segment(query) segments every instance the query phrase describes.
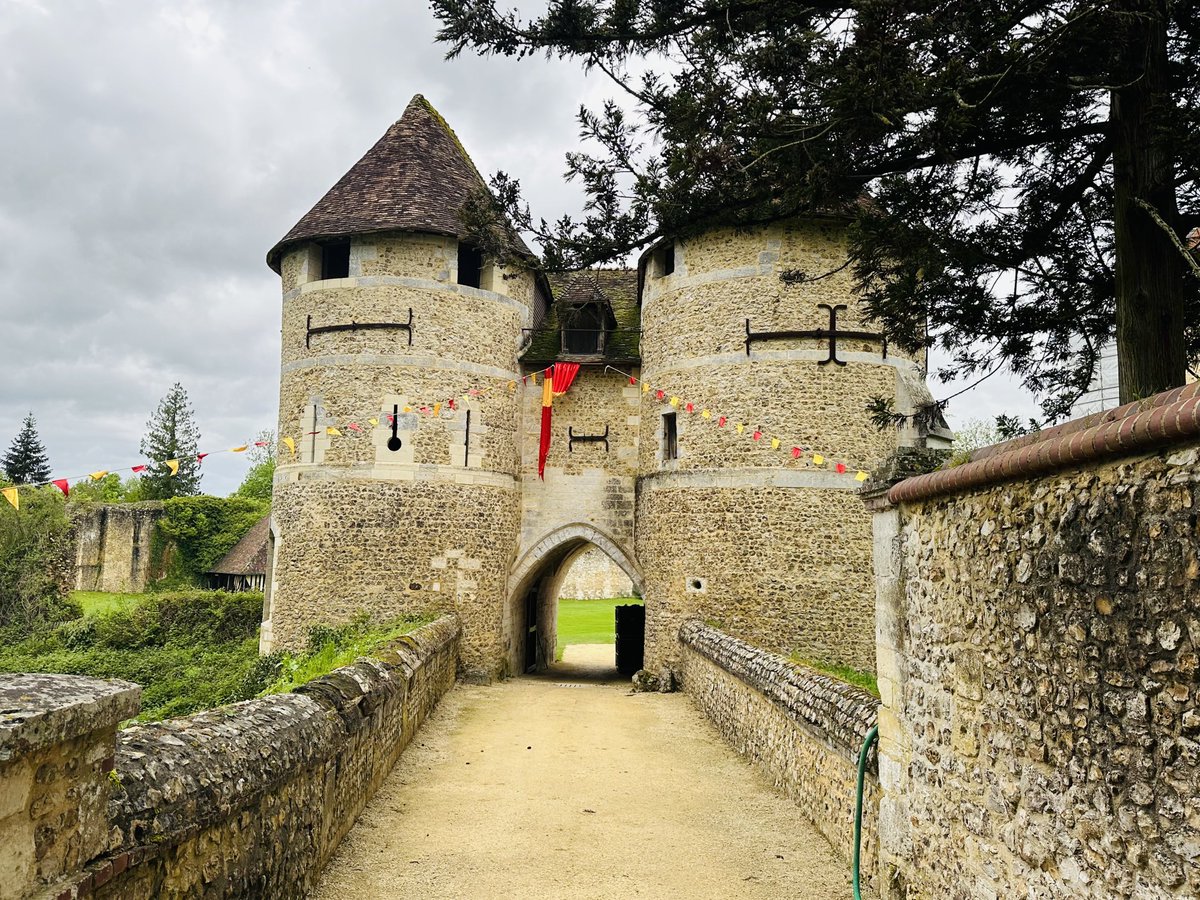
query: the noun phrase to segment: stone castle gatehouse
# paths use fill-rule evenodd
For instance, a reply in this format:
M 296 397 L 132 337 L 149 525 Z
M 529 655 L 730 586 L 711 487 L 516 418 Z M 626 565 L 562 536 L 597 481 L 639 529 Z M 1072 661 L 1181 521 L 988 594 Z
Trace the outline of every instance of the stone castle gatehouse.
M 902 412 L 928 396 L 918 360 L 861 333 L 834 343 L 820 329 L 870 333 L 844 271 L 804 284 L 784 285 L 781 270 L 829 273 L 845 263 L 844 220 L 826 215 L 743 233 L 719 231 L 662 242 L 645 252 L 635 270 L 601 270 L 549 280 L 523 268 L 502 269 L 473 248 L 456 213 L 484 181 L 450 128 L 424 97 L 414 97 L 402 116 L 267 255 L 282 280 L 283 299 L 279 434 L 296 440 L 295 458 L 281 457 L 274 487 L 272 566 L 262 632 L 264 649 L 301 644 L 310 624 L 346 620 L 363 611 L 378 616 L 455 609 L 464 624 L 462 655 L 467 672 L 485 678 L 525 671 L 554 659 L 556 600 L 563 574 L 581 550 L 598 546 L 627 574 L 646 602 L 646 668 L 679 667 L 678 625 L 694 614 L 762 647 L 869 669 L 875 664 L 870 519 L 856 493 L 855 467 L 868 467 L 924 435 L 876 430 L 864 410 L 870 396 L 891 397 Z M 581 364 L 575 383 L 553 405 L 552 440 L 543 481 L 537 473 L 542 387 L 525 380 L 560 360 Z M 836 459 L 854 461 L 848 472 L 833 470 Z

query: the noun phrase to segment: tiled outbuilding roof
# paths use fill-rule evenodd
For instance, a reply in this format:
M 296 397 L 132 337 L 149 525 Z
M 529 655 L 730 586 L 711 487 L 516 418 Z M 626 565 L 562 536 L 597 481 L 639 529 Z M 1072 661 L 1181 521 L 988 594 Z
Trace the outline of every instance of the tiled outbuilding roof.
M 248 575 L 265 574 L 268 566 L 270 518 L 268 514 L 257 522 L 209 572 L 213 574 Z
M 268 253 L 267 262 L 277 273 L 284 250 L 294 243 L 386 231 L 413 231 L 466 237 L 458 213 L 468 197 L 486 184 L 449 125 L 420 93 L 412 98 L 400 119 L 391 126 L 383 136 Z M 519 251 L 528 254 L 527 248 L 515 237 Z

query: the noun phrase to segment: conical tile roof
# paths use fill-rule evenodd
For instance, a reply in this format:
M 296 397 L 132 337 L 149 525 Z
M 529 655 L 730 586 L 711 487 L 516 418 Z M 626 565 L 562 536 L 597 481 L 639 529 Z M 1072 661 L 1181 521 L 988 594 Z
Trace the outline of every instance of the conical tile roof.
M 384 135 L 268 253 L 267 262 L 278 273 L 280 259 L 287 246 L 298 242 L 393 230 L 426 232 L 464 237 L 463 228 L 457 214 L 470 195 L 486 184 L 448 124 L 421 94 L 414 95 L 401 117 Z

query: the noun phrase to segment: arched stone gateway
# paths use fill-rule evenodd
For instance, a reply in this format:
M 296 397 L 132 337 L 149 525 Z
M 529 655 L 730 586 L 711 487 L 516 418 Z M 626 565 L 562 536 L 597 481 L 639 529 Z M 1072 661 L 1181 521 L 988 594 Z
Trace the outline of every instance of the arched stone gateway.
M 534 543 L 519 559 L 509 578 L 509 598 L 506 633 L 509 669 L 514 673 L 544 669 L 555 657 L 557 638 L 557 601 L 562 581 L 574 560 L 592 547 L 598 548 L 628 575 L 636 591 L 641 592 L 642 576 L 633 554 L 594 526 L 584 523 L 574 523 L 555 529 Z

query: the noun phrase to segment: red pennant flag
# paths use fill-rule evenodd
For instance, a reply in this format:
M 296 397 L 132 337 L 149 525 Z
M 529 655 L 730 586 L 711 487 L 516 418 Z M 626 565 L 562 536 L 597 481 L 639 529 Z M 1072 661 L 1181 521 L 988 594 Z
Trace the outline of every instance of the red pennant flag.
M 718 419 L 718 427 L 724 427 L 727 421 L 726 416 L 720 416 Z
M 264 447 L 268 446 L 268 443 L 264 441 L 257 441 L 253 444 L 257 447 Z
M 210 454 L 208 453 L 199 453 L 201 454 L 197 454 L 197 461 L 200 462 L 207 456 Z
M 661 389 L 656 391 L 656 399 L 662 401 L 665 397 L 665 392 Z
M 361 432 L 362 428 L 356 423 L 351 422 L 348 426 L 349 429 L 357 432 Z
M 137 465 L 130 468 L 133 473 L 140 473 L 144 472 L 147 468 L 147 466 L 143 464 L 144 465 Z
M 455 411 L 456 407 L 456 402 L 454 398 L 450 398 L 447 402 L 450 409 Z
M 690 413 L 694 412 L 694 407 L 692 402 L 687 402 L 685 406 L 686 412 Z
M 762 432 L 758 430 L 754 430 L 752 434 L 752 438 L 756 441 L 760 440 L 762 436 Z
M 539 477 L 544 480 L 544 469 L 549 450 L 551 439 L 552 404 L 554 396 L 560 396 L 566 393 L 578 374 L 580 367 L 578 363 L 564 363 L 560 362 L 546 370 L 548 374 L 544 378 L 538 466 Z
M 635 377 L 633 376 L 629 376 L 629 384 L 632 385 L 636 385 L 637 381 Z
M 800 447 L 792 447 L 791 450 L 792 456 L 797 459 L 800 457 L 802 452 Z
M 67 479 L 61 479 L 50 482 L 63 493 L 64 497 L 69 497 L 69 483 Z
M 390 414 L 388 414 L 386 418 L 389 425 L 393 423 L 394 421 L 394 416 Z
M 479 389 L 471 388 L 467 391 L 469 396 L 478 396 L 480 393 Z
M 839 462 L 835 465 L 835 469 L 837 473 L 841 474 L 846 472 L 848 467 L 843 463 Z

